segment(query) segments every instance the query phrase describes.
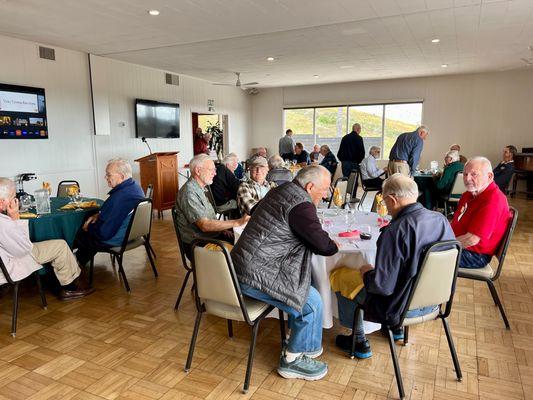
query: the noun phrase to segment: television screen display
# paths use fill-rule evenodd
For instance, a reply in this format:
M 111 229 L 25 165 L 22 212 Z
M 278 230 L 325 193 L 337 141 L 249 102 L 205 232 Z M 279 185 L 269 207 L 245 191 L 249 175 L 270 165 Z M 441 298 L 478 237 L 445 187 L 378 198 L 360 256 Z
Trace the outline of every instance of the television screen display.
M 45 90 L 42 88 L 29 87 L 4 84 L 0 84 L 0 139 L 48 139 L 48 130 L 46 113 Z
M 135 108 L 136 112 L 136 137 L 157 138 L 180 138 L 179 109 L 179 104 L 137 99 Z

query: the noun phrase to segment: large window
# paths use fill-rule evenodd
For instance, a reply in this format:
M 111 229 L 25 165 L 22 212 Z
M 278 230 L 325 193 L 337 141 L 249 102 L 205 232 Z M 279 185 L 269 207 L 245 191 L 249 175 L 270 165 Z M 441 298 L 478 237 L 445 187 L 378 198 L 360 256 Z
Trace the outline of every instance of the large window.
M 327 144 L 336 155 L 341 139 L 345 134 L 350 132 L 353 124 L 358 122 L 362 127 L 361 135 L 362 135 L 367 153 L 371 146 L 378 146 L 382 148 L 382 158 L 388 158 L 390 150 L 398 135 L 404 132 L 412 131 L 421 124 L 422 116 L 422 102 L 412 103 L 340 106 L 328 107 L 317 107 L 301 109 L 284 109 L 284 116 L 285 129 L 292 129 L 295 141 L 303 143 L 305 148 L 310 151 L 314 144 Z

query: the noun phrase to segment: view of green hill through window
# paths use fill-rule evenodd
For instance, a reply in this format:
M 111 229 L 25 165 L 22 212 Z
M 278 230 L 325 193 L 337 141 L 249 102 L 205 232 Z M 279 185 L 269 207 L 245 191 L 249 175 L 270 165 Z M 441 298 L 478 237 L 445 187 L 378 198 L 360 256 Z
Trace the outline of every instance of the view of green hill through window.
M 351 127 L 355 123 L 361 124 L 362 128 L 361 134 L 364 139 L 366 151 L 373 145 L 383 147 L 382 156 L 387 157 L 398 135 L 404 132 L 412 131 L 421 124 L 422 108 L 422 103 L 410 103 L 406 104 L 398 104 L 331 107 L 296 109 L 288 109 L 284 110 L 285 129 L 292 129 L 296 141 L 302 142 L 308 150 L 315 144 L 328 144 L 334 153 L 336 153 L 342 136 L 351 131 Z

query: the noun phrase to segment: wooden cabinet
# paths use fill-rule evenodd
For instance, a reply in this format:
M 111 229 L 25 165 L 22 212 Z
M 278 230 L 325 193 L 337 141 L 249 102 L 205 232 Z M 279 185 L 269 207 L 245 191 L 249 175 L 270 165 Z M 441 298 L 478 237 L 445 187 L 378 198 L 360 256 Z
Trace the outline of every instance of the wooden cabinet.
M 178 189 L 178 163 L 177 152 L 159 152 L 134 160 L 140 164 L 140 174 L 141 186 L 145 191 L 149 184 L 153 184 L 153 208 L 158 210 L 158 215 L 161 215 L 163 210 L 170 209 L 173 207 Z

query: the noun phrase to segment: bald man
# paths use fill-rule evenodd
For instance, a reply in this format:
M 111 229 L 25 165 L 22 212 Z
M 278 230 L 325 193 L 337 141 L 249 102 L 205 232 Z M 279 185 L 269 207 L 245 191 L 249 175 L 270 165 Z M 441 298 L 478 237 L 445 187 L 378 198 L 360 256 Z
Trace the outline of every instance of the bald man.
M 467 268 L 483 268 L 490 262 L 506 232 L 510 216 L 509 206 L 506 197 L 494 182 L 494 176 L 490 161 L 484 157 L 474 157 L 468 161 L 464 168 L 463 179 L 467 191 L 462 195 L 451 223 L 452 228 L 457 238 L 463 246 L 460 263 L 460 267 Z

